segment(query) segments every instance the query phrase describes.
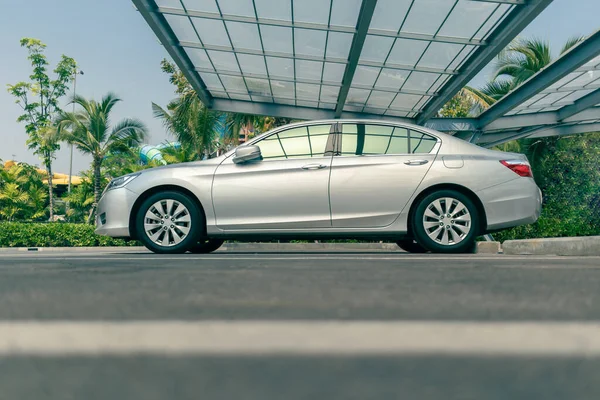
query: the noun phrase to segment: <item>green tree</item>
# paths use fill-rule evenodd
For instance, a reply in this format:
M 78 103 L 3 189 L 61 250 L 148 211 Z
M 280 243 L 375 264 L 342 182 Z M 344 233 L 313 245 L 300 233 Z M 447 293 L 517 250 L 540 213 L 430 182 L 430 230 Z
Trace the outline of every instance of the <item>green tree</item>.
M 482 88 L 479 91 L 493 99 L 492 103 L 500 99 L 554 61 L 551 52 L 549 42 L 534 38 L 532 39 L 516 39 L 502 52 L 498 56 L 495 68 L 495 72 L 491 81 Z M 585 39 L 584 37 L 571 37 L 563 46 L 559 54 L 562 55 Z
M 73 188 L 70 194 L 64 196 L 64 200 L 69 202 L 70 207 L 67 212 L 67 216 L 70 222 L 91 222 L 90 216 L 95 202 L 94 191 L 94 174 L 93 170 L 82 172 L 82 182 Z M 108 179 L 102 174 L 101 181 L 101 186 L 104 187 L 108 183 Z
M 115 105 L 122 100 L 110 93 L 103 97 L 101 101 L 88 100 L 80 96 L 74 97 L 73 102 L 81 107 L 81 111 L 73 113 L 62 112 L 57 121 L 61 136 L 64 140 L 78 148 L 82 153 L 92 155 L 92 164 L 94 188 L 94 210 L 100 198 L 102 177 L 101 170 L 104 159 L 109 153 L 115 153 L 121 151 L 126 151 L 140 144 L 145 137 L 147 132 L 145 125 L 140 121 L 136 119 L 127 118 L 115 124 L 111 128 L 110 121 L 110 115 Z
M 74 59 L 63 55 L 54 70 L 55 78 L 51 79 L 48 73 L 49 63 L 44 53 L 46 45 L 39 40 L 30 38 L 23 38 L 20 42 L 21 46 L 26 48 L 33 72 L 29 77 L 30 81 L 22 81 L 12 85 L 8 85 L 8 92 L 16 98 L 16 102 L 23 110 L 23 114 L 18 117 L 17 122 L 24 122 L 28 137 L 27 144 L 41 159 L 49 174 L 48 187 L 50 201 L 49 206 L 50 218 L 53 218 L 53 205 L 52 164 L 56 151 L 60 149 L 60 145 L 52 131 L 51 127 L 53 118 L 60 110 L 59 101 L 65 94 L 76 70 L 76 64 Z

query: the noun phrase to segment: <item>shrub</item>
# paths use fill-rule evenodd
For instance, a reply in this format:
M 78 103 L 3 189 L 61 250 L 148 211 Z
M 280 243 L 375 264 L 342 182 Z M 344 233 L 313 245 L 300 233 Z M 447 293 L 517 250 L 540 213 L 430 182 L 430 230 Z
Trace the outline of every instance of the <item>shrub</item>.
M 126 241 L 122 239 L 116 239 L 104 236 L 95 235 L 93 225 L 64 223 L 0 223 L 0 247 L 79 247 L 112 246 L 134 246 L 140 244 L 135 241 Z

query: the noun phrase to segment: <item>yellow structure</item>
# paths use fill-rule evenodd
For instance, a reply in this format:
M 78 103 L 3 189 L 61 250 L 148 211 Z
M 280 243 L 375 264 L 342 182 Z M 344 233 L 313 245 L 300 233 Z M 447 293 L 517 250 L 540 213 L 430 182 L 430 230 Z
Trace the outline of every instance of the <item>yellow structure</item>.
M 69 174 L 53 173 L 53 177 L 52 180 L 54 185 L 68 185 L 69 178 Z M 83 179 L 79 176 L 73 175 L 71 181 L 72 186 L 76 186 L 82 183 Z M 13 160 L 9 160 L 4 163 L 4 168 L 8 169 L 19 163 Z M 43 175 L 47 175 L 47 171 L 42 169 L 37 168 L 37 171 Z M 47 178 L 42 181 L 47 185 Z

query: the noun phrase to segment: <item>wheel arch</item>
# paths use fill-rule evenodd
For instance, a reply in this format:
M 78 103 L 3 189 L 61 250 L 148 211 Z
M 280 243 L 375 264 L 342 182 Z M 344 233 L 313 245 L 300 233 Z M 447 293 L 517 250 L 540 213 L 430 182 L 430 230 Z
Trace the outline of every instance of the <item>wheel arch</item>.
M 413 229 L 413 218 L 414 212 L 423 198 L 434 192 L 442 190 L 454 190 L 468 197 L 475 205 L 480 218 L 478 229 L 478 235 L 484 234 L 487 229 L 487 218 L 484 206 L 479 197 L 471 190 L 464 186 L 450 183 L 443 183 L 431 186 L 421 191 L 412 203 L 408 215 L 407 230 L 411 236 L 414 236 Z
M 168 191 L 178 192 L 187 196 L 195 203 L 205 222 L 203 228 L 202 233 L 205 237 L 207 232 L 206 221 L 206 214 L 203 205 L 196 195 L 188 189 L 181 186 L 173 185 L 160 185 L 151 188 L 142 193 L 136 200 L 131 210 L 129 217 L 129 230 L 131 239 L 137 239 L 138 231 L 137 233 L 135 219 L 142 203 L 149 197 L 157 193 Z

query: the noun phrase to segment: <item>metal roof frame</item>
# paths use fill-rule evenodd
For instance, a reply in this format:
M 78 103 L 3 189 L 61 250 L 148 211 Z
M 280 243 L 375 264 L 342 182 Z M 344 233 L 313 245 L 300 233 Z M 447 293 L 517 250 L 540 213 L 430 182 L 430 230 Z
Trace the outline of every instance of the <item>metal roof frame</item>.
M 550 4 L 553 0 L 471 0 L 482 2 L 511 5 L 512 9 L 503 16 L 484 40 L 446 37 L 438 34 L 457 4 L 457 0 L 433 35 L 403 32 L 402 28 L 415 0 L 406 13 L 405 19 L 396 33 L 372 28 L 371 24 L 378 0 L 362 0 L 355 28 L 331 25 L 331 0 L 328 24 L 294 21 L 282 21 L 260 18 L 253 0 L 254 17 L 223 14 L 217 2 L 218 13 L 183 10 L 158 6 L 156 0 L 131 0 L 196 91 L 201 100 L 209 109 L 303 119 L 326 119 L 341 118 L 397 120 L 414 123 L 438 130 L 457 133 L 480 143 L 493 143 L 526 136 L 567 134 L 587 129 L 597 129 L 600 112 L 600 80 L 584 85 L 547 89 L 570 73 L 586 71 L 585 64 L 600 54 L 600 31 L 595 33 L 516 89 L 476 118 L 431 118 L 512 40 L 527 25 Z M 423 40 L 430 42 L 421 55 L 423 57 L 432 43 L 451 43 L 474 47 L 460 67 L 452 67 L 453 61 L 444 68 L 425 66 L 392 64 L 388 61 L 393 45 L 383 63 L 360 58 L 368 35 L 392 38 L 394 43 L 400 39 Z M 330 31 L 353 35 L 347 59 L 332 57 L 325 52 L 322 57 L 303 54 L 297 56 L 295 46 L 292 54 L 265 51 L 260 25 L 267 25 L 327 31 L 325 49 Z M 204 81 L 199 73 L 215 74 L 216 69 L 210 59 L 214 71 L 194 65 L 185 49 L 195 49 L 229 53 L 233 55 L 241 73 L 230 71 L 217 71 L 218 80 L 225 87 L 220 75 L 242 78 L 247 91 L 255 99 L 260 97 L 249 89 L 246 78 L 265 79 L 269 82 L 270 100 L 249 101 L 234 99 L 235 90 L 226 88 L 228 98 L 214 97 Z M 320 62 L 345 65 L 341 82 L 326 81 L 322 72 L 320 80 L 297 77 L 295 67 L 293 79 L 272 74 L 267 66 L 265 75 L 248 73 L 241 68 L 238 54 L 264 57 L 266 66 L 267 57 Z M 257 25 L 261 45 L 259 50 L 235 48 L 225 22 L 224 26 L 229 42 L 228 46 L 205 44 L 192 22 L 192 17 L 224 21 L 252 23 Z M 353 82 L 358 66 L 380 68 L 377 80 L 384 69 L 408 71 L 404 81 L 399 90 L 374 85 L 364 85 Z M 577 90 L 585 90 L 585 95 L 573 102 L 570 98 L 564 101 L 565 106 L 554 111 L 542 111 L 549 106 L 533 105 L 525 112 L 507 114 L 540 93 L 565 93 L 565 97 Z M 401 101 L 397 106 L 384 108 L 366 104 L 375 92 L 423 96 L 411 109 L 403 109 Z M 186 16 L 199 39 L 199 43 L 180 41 L 164 15 Z M 427 90 L 403 89 L 413 72 L 440 74 L 437 79 Z M 319 85 L 318 107 L 307 107 L 296 92 L 296 83 Z M 355 113 L 344 110 L 351 89 L 370 91 L 363 107 L 356 107 Z M 274 94 L 270 79 L 293 83 L 293 98 Z M 336 101 L 331 98 L 323 100 L 321 90 L 329 86 L 331 90 L 339 88 Z M 294 42 L 292 29 L 292 47 Z M 562 105 L 558 99 L 556 105 Z

